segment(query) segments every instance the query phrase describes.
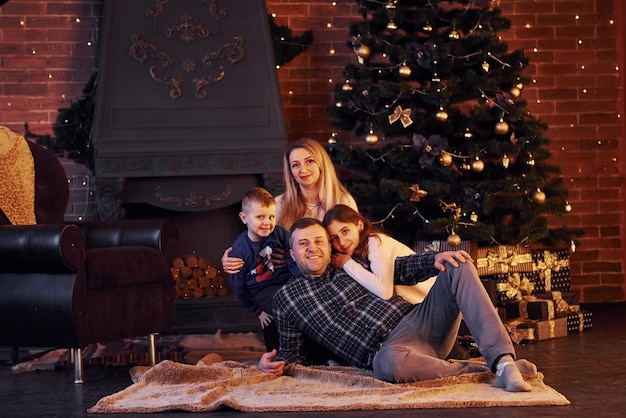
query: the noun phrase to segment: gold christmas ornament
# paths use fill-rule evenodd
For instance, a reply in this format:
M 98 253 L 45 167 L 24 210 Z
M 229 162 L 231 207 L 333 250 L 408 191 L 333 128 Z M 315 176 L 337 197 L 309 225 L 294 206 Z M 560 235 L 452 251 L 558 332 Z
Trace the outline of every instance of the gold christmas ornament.
M 348 92 L 353 90 L 353 88 L 347 79 L 346 81 L 342 86 L 342 90 Z
M 421 198 L 426 196 L 429 194 L 425 191 L 420 189 L 418 184 L 415 184 L 410 187 L 410 189 L 413 193 L 409 199 L 411 201 L 418 202 L 422 199 Z
M 477 156 L 475 160 L 473 162 L 472 160 L 471 167 L 472 171 L 479 173 L 483 171 L 484 169 L 484 162 Z
M 543 204 L 546 200 L 546 196 L 544 192 L 539 189 L 536 189 L 538 190 L 534 192 L 532 196 L 532 200 L 536 203 L 539 204 Z
M 370 48 L 366 45 L 360 45 L 357 49 L 356 54 L 357 52 L 358 57 L 365 59 L 365 58 L 369 57 L 370 53 Z
M 470 130 L 469 128 L 466 128 L 464 135 L 465 138 L 469 140 L 473 138 L 473 134 Z
M 423 31 L 429 33 L 427 32 L 432 32 L 433 28 L 428 22 L 426 22 L 423 27 Z
M 572 207 L 569 203 L 569 202 L 566 201 L 565 210 L 565 212 L 570 213 L 572 211 Z
M 460 35 L 458 31 L 455 29 L 453 29 L 449 34 L 449 38 L 452 39 L 456 40 L 460 39 Z
M 518 97 L 521 95 L 521 91 L 520 89 L 516 87 L 512 87 L 510 91 L 510 93 L 512 96 L 517 98 Z
M 374 133 L 373 129 L 370 129 L 369 133 L 367 134 L 365 139 L 367 144 L 376 144 L 378 141 L 378 136 Z
M 474 212 L 472 212 L 470 216 L 470 218 L 471 222 L 476 223 L 478 220 L 478 215 Z
M 500 0 L 491 0 L 489 8 L 491 9 L 500 7 Z
M 392 20 L 388 22 L 387 27 L 388 30 L 392 31 L 397 29 L 397 26 L 393 20 Z
M 339 108 L 343 107 L 343 103 L 341 101 L 337 101 L 335 104 L 336 107 Z
M 461 243 L 461 237 L 453 231 L 448 237 L 447 239 L 447 243 L 452 247 L 456 247 L 460 245 Z
M 448 118 L 448 113 L 442 108 L 444 107 L 440 107 L 439 112 L 438 110 L 435 116 L 438 121 L 442 122 L 446 122 Z
M 441 151 L 441 153 L 439 159 L 440 164 L 445 167 L 449 166 L 452 164 L 453 160 L 452 154 L 449 153 L 445 151 Z
M 495 133 L 499 135 L 503 135 L 509 132 L 509 125 L 501 118 L 497 124 L 496 122 L 495 129 Z
M 490 68 L 489 63 L 486 61 L 485 60 L 482 64 L 482 68 L 484 72 L 488 72 Z
M 389 1 L 391 2 L 387 2 L 385 6 L 388 9 L 395 9 L 396 7 L 395 2 Z
M 406 78 L 410 77 L 412 71 L 410 67 L 408 65 L 404 64 L 399 67 L 398 72 L 401 77 Z
M 329 145 L 333 145 L 337 143 L 337 139 L 336 139 L 338 135 L 337 132 L 332 132 L 330 137 L 329 137 L 328 141 L 327 141 Z

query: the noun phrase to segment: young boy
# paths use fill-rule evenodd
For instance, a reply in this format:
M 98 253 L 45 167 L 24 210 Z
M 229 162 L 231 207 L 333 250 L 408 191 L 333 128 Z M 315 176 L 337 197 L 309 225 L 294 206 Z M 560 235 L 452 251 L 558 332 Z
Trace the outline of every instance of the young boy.
M 289 233 L 283 228 L 276 225 L 276 205 L 274 197 L 264 188 L 256 187 L 246 192 L 242 199 L 242 210 L 239 215 L 240 219 L 246 225 L 247 230 L 240 234 L 232 245 L 231 257 L 237 257 L 243 259 L 243 266 L 238 273 L 229 275 L 231 288 L 243 306 L 258 317 L 263 331 L 266 347 L 270 351 L 274 348 L 278 349 L 278 333 L 272 317 L 273 305 L 273 297 L 277 290 L 297 273 L 298 269 L 293 259 L 289 255 Z M 284 252 L 287 262 L 287 267 L 278 268 L 273 265 L 271 257 L 273 252 Z

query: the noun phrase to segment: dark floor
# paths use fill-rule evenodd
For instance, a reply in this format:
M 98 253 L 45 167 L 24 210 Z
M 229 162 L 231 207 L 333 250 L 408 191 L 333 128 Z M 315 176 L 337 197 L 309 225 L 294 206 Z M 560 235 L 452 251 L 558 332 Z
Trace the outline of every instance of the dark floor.
M 384 417 L 402 417 L 415 416 L 426 417 L 461 416 L 526 417 L 626 417 L 626 362 L 623 355 L 626 350 L 626 303 L 603 305 L 583 305 L 584 309 L 593 312 L 593 330 L 579 334 L 572 334 L 564 338 L 543 341 L 517 347 L 519 358 L 526 358 L 536 363 L 545 376 L 545 382 L 564 395 L 571 401 L 571 405 L 554 407 L 509 407 L 384 411 Z M 125 388 L 131 384 L 127 367 L 96 366 L 85 369 L 85 383 L 77 385 L 73 384 L 73 370 L 44 371 L 12 375 L 10 365 L 5 360 L 0 367 L 0 417 L 74 417 L 99 416 L 87 414 L 86 409 L 92 406 L 101 398 Z M 252 415 L 256 417 L 356 417 L 381 416 L 381 412 L 368 411 L 293 413 L 245 413 L 229 410 L 222 410 L 201 414 L 182 412 L 170 412 L 140 415 L 164 418 L 202 416 L 235 418 Z M 8 347 L 3 347 L 2 356 L 7 357 Z M 118 414 L 119 418 L 131 415 Z

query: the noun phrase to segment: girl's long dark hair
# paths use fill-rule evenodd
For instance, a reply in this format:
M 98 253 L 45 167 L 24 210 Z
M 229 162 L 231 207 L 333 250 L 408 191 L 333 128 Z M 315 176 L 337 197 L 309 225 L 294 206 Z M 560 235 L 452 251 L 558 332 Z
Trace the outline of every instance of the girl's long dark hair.
M 363 223 L 363 228 L 360 232 L 359 237 L 359 242 L 353 253 L 352 257 L 368 263 L 368 244 L 370 236 L 376 236 L 380 232 L 376 231 L 370 220 L 366 218 L 349 206 L 342 204 L 336 205 L 326 212 L 323 221 L 324 226 L 326 227 L 334 221 L 346 223 L 352 223 L 358 225 L 359 220 Z

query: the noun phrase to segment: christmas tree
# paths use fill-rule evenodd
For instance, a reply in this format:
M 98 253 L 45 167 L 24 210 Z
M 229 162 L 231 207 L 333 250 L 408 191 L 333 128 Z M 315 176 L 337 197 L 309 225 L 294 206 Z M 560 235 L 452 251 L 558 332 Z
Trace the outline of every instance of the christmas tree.
M 418 240 L 446 239 L 453 245 L 461 240 L 475 240 L 481 245 L 506 244 L 523 245 L 535 243 L 569 246 L 582 231 L 569 228 L 549 229 L 546 215 L 563 215 L 571 210 L 558 166 L 550 162 L 549 140 L 544 136 L 547 126 L 531 114 L 523 97 L 524 86 L 532 80 L 522 74 L 529 63 L 522 50 L 510 51 L 497 33 L 510 28 L 510 21 L 503 17 L 496 1 L 482 0 L 449 1 L 423 0 L 359 1 L 362 20 L 351 22 L 348 46 L 356 53 L 356 62 L 345 65 L 343 80 L 335 86 L 333 104 L 328 106 L 333 132 L 329 141 L 329 151 L 335 163 L 347 171 L 344 180 L 365 215 L 382 226 L 385 231 L 409 245 Z

